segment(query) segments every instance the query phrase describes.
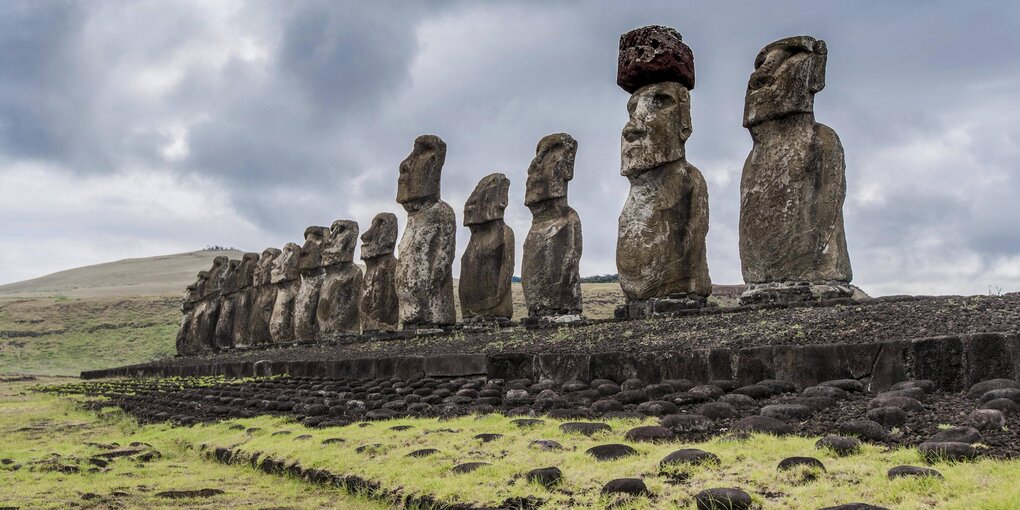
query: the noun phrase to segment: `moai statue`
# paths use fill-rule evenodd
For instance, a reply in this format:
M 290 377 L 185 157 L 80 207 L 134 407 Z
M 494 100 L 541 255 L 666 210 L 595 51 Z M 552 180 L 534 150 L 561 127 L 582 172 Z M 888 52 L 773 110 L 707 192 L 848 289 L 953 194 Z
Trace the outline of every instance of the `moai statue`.
M 617 318 L 639 318 L 704 306 L 712 290 L 706 255 L 706 238 L 709 226 L 709 210 L 707 184 L 700 171 L 686 160 L 685 143 L 692 133 L 689 90 L 694 86 L 693 54 L 675 29 L 659 26 L 646 26 L 621 35 L 617 83 L 632 95 L 627 104 L 629 119 L 622 132 L 621 149 L 621 174 L 629 180 L 630 192 L 620 216 L 616 256 L 620 283 L 628 303 L 616 309 Z
M 380 213 L 373 218 L 371 227 L 362 236 L 361 258 L 365 263 L 366 267 L 360 303 L 360 315 L 363 332 L 376 332 L 395 331 L 399 325 L 399 305 L 397 297 L 396 278 L 397 258 L 393 255 L 398 233 L 397 218 L 393 213 Z
M 739 233 L 740 256 L 744 281 L 749 286 L 741 297 L 741 303 L 787 302 L 850 297 L 852 273 L 845 237 L 842 208 L 846 192 L 844 152 L 839 138 L 832 129 L 815 121 L 813 110 L 814 95 L 825 87 L 826 43 L 805 35 L 779 40 L 764 47 L 757 56 L 747 87 L 743 125 L 750 131 L 754 145 L 742 169 Z
M 317 316 L 320 338 L 334 339 L 343 336 L 359 335 L 361 331 L 360 308 L 363 277 L 361 269 L 353 263 L 354 253 L 358 238 L 359 228 L 357 222 L 348 220 L 337 220 L 332 224 L 322 249 L 322 262 L 325 272 L 325 277 L 321 289 L 317 306 Z
M 325 277 L 325 273 L 322 266 L 322 245 L 329 232 L 329 227 L 309 226 L 304 233 L 305 241 L 301 249 L 298 264 L 300 275 L 300 287 L 295 302 L 294 318 L 295 340 L 299 342 L 312 342 L 317 341 L 319 330 L 316 320 L 316 316 L 320 291 Z
M 271 276 L 271 281 L 277 288 L 276 296 L 270 321 L 270 332 L 274 344 L 294 343 L 294 317 L 295 303 L 301 283 L 299 279 L 300 274 L 298 268 L 301 246 L 294 243 L 287 243 L 275 261 Z
M 464 223 L 471 231 L 471 236 L 461 262 L 459 293 L 462 315 L 465 321 L 508 322 L 512 317 L 511 281 L 514 269 L 514 256 L 515 244 L 513 231 L 504 221 L 504 211 L 508 204 L 509 179 L 503 173 L 494 173 L 482 178 L 465 204 Z
M 446 143 L 435 135 L 422 135 L 415 140 L 412 152 L 400 165 L 398 184 L 397 200 L 408 213 L 407 225 L 400 242 L 396 281 L 399 306 L 400 320 L 404 329 L 430 329 L 453 325 L 456 321 L 453 287 L 452 264 L 455 254 L 456 219 L 453 209 L 440 198 L 440 179 L 446 153 Z
M 217 350 L 231 349 L 233 337 L 232 331 L 236 301 L 236 293 L 240 288 L 237 271 L 240 264 L 240 260 L 229 260 L 220 277 L 221 304 L 215 329 L 214 345 Z
M 278 257 L 283 253 L 278 248 L 266 248 L 262 253 L 255 267 L 252 280 L 254 299 L 251 315 L 250 328 L 250 345 L 264 345 L 273 343 L 272 335 L 270 329 L 270 323 L 279 285 L 272 283 L 272 273 Z
M 216 327 L 222 300 L 221 291 L 222 276 L 229 266 L 229 259 L 225 256 L 218 256 L 214 258 L 212 266 L 208 272 L 201 289 L 201 301 L 196 309 L 197 323 L 196 341 L 200 350 L 211 350 L 216 348 L 215 337 Z
M 233 295 L 233 322 L 230 328 L 231 332 L 231 343 L 233 347 L 247 347 L 252 345 L 252 315 L 255 302 L 255 290 L 253 286 L 254 274 L 260 259 L 259 253 L 244 253 L 236 271 L 236 289 Z
M 194 349 L 194 343 L 193 339 L 194 329 L 193 325 L 195 320 L 195 307 L 199 299 L 198 287 L 205 272 L 201 272 L 196 283 L 187 286 L 181 305 L 182 316 L 181 325 L 178 332 L 176 340 L 176 348 L 178 355 L 184 355 L 192 353 Z
M 573 178 L 577 142 L 568 134 L 558 133 L 545 136 L 538 144 L 535 157 L 529 167 L 526 187 L 525 204 L 533 213 L 533 222 L 524 243 L 522 266 L 522 284 L 529 316 L 525 323 L 583 321 L 579 266 L 582 250 L 581 224 L 578 215 L 567 203 L 568 182 Z
M 190 354 L 199 352 L 203 349 L 200 338 L 200 331 L 203 319 L 203 314 L 205 310 L 204 297 L 206 292 L 205 288 L 208 282 L 209 271 L 200 271 L 197 275 L 196 282 L 187 289 L 191 292 L 192 304 L 192 317 L 188 326 L 188 330 L 185 341 L 185 351 Z

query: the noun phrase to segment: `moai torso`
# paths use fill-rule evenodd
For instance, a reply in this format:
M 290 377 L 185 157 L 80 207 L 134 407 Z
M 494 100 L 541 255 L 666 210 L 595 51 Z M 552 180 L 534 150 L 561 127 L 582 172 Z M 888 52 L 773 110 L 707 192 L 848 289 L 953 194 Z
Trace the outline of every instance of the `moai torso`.
M 236 282 L 237 288 L 233 298 L 234 304 L 233 319 L 231 327 L 231 343 L 233 347 L 246 347 L 252 345 L 251 331 L 252 317 L 255 301 L 255 293 L 252 283 L 259 259 L 259 253 L 244 253 L 237 269 Z
M 566 133 L 545 136 L 538 144 L 536 155 L 529 168 L 525 203 L 533 213 L 533 222 L 524 243 L 522 266 L 522 284 L 529 315 L 533 317 L 580 314 L 582 310 L 579 265 L 582 252 L 582 237 L 579 217 L 567 203 L 567 182 L 572 179 L 577 142 Z
M 502 174 L 496 173 L 483 178 L 476 187 L 465 206 L 464 223 L 471 229 L 471 236 L 464 254 L 461 259 L 461 273 L 459 289 L 460 304 L 463 318 L 512 318 L 512 305 L 511 285 L 514 266 L 514 253 L 515 247 L 513 230 L 503 221 L 503 212 L 508 203 L 509 180 Z
M 362 280 L 362 272 L 353 262 L 353 255 L 360 229 L 355 221 L 337 220 L 332 225 L 323 247 L 322 256 L 325 273 L 317 307 L 317 320 L 321 338 L 331 338 L 343 335 L 358 335 L 361 331 L 360 309 Z
M 281 254 L 281 250 L 274 248 L 267 248 L 262 252 L 253 274 L 252 285 L 253 302 L 250 320 L 250 345 L 263 345 L 272 343 L 272 336 L 270 330 L 270 323 L 277 294 L 278 286 L 272 283 L 272 272 L 277 259 Z
M 322 266 L 322 246 L 330 228 L 317 226 L 307 227 L 305 234 L 305 241 L 301 249 L 298 265 L 300 276 L 300 287 L 296 296 L 294 316 L 295 340 L 299 342 L 315 342 L 318 338 L 319 328 L 317 322 L 317 311 L 321 288 L 325 278 L 325 273 Z
M 270 331 L 273 342 L 277 344 L 294 342 L 294 305 L 300 286 L 298 261 L 302 247 L 294 243 L 287 243 L 284 247 L 281 254 L 276 259 L 271 278 L 272 283 L 278 286 L 270 321 Z
M 176 350 L 179 355 L 191 354 L 196 349 L 194 337 L 196 328 L 195 323 L 195 309 L 199 299 L 199 286 L 204 285 L 203 281 L 207 273 L 204 271 L 198 274 L 197 281 L 187 287 L 181 304 L 182 318 L 181 323 L 176 340 Z
M 391 213 L 380 213 L 373 220 L 372 225 L 361 237 L 362 242 L 361 257 L 366 266 L 360 303 L 360 315 L 363 332 L 395 331 L 399 325 L 399 306 L 396 287 L 396 274 L 397 260 L 393 253 L 397 237 L 397 217 Z
M 202 288 L 201 301 L 196 309 L 198 317 L 197 335 L 196 340 L 200 350 L 210 350 L 216 348 L 216 327 L 222 302 L 221 285 L 223 274 L 227 269 L 229 262 L 226 256 L 216 256 Z
M 412 153 L 401 163 L 397 202 L 403 205 L 408 214 L 407 225 L 400 242 L 396 278 L 401 323 L 405 328 L 432 327 L 452 325 L 456 322 L 453 288 L 452 265 L 455 254 L 456 219 L 453 209 L 439 198 L 439 183 L 446 150 L 445 144 L 438 136 L 424 135 L 416 139 Z
M 823 88 L 827 50 L 824 42 L 804 36 L 780 40 L 765 47 L 758 55 L 748 86 L 745 104 L 744 124 L 750 131 L 754 145 L 745 163 L 741 180 L 740 253 L 744 281 L 749 284 L 792 281 L 813 282 L 850 282 L 852 274 L 844 233 L 842 208 L 846 193 L 845 166 L 841 143 L 833 130 L 814 121 L 813 96 Z
M 229 260 L 227 265 L 220 278 L 221 300 L 220 308 L 215 329 L 215 347 L 220 350 L 232 348 L 232 332 L 238 288 L 239 290 L 237 270 L 240 264 L 240 260 Z

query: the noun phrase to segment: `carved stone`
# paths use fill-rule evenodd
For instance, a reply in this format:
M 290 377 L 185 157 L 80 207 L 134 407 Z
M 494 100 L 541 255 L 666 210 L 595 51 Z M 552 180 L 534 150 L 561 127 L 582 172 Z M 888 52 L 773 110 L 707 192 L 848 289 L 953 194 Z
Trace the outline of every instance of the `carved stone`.
M 815 122 L 813 110 L 814 95 L 824 87 L 827 50 L 824 41 L 805 36 L 779 40 L 764 47 L 756 58 L 754 71 L 749 79 L 745 103 L 744 125 L 751 133 L 753 148 L 744 165 L 741 183 L 740 252 L 744 282 L 751 284 L 740 300 L 746 303 L 816 299 L 820 296 L 850 297 L 852 273 L 845 239 L 842 208 L 846 192 L 844 152 L 839 138 L 831 128 Z
M 620 37 L 617 84 L 630 94 L 647 85 L 662 82 L 676 82 L 687 89 L 692 91 L 695 81 L 694 56 L 690 48 L 682 42 L 682 37 L 674 28 L 652 25 L 629 31 Z
M 398 232 L 396 215 L 390 213 L 380 213 L 373 218 L 372 225 L 362 236 L 361 259 L 365 262 L 366 268 L 363 282 L 360 309 L 362 328 L 364 332 L 395 331 L 399 325 L 399 308 L 396 285 L 396 271 L 397 261 L 394 252 Z
M 254 295 L 254 302 L 251 314 L 250 332 L 252 345 L 265 345 L 273 342 L 270 330 L 270 323 L 277 294 L 278 286 L 272 282 L 272 273 L 278 257 L 283 253 L 278 248 L 266 248 L 262 253 L 255 268 L 252 280 L 252 291 Z
M 199 288 L 201 300 L 196 307 L 196 323 L 195 340 L 198 350 L 210 350 L 215 349 L 215 332 L 221 304 L 221 279 L 229 264 L 227 256 L 216 256 L 211 267 Z
M 233 294 L 233 319 L 231 327 L 231 344 L 235 347 L 247 347 L 252 345 L 252 314 L 255 303 L 255 290 L 252 285 L 254 274 L 260 258 L 258 253 L 245 253 L 242 258 L 236 270 L 236 289 Z
M 294 318 L 295 302 L 301 283 L 299 279 L 299 271 L 298 264 L 302 247 L 294 243 L 287 243 L 284 247 L 281 254 L 277 257 L 271 275 L 271 281 L 277 287 L 277 291 L 270 322 L 270 329 L 272 340 L 276 344 L 294 343 Z
M 515 244 L 513 231 L 504 221 L 504 211 L 508 204 L 509 179 L 503 173 L 494 173 L 482 178 L 465 204 L 464 223 L 472 232 L 464 254 L 461 259 L 461 271 L 459 293 L 462 316 L 467 321 L 471 320 L 512 319 L 512 304 L 511 285 L 514 268 L 514 256 Z
M 322 263 L 325 273 L 317 308 L 317 320 L 319 328 L 320 338 L 332 338 L 348 335 L 357 335 L 361 333 L 360 307 L 363 276 L 360 268 L 353 263 L 354 251 L 358 240 L 359 228 L 357 222 L 346 220 L 336 220 L 331 226 L 322 250 Z
M 200 285 L 204 285 L 204 279 L 207 274 L 204 270 L 198 274 L 196 282 L 186 287 L 186 290 L 181 305 L 182 317 L 176 340 L 176 347 L 177 353 L 183 355 L 190 354 L 197 351 L 197 348 L 194 335 L 196 330 L 195 321 L 195 308 L 200 299 L 198 289 Z
M 535 157 L 528 170 L 525 204 L 532 211 L 533 221 L 524 244 L 522 267 L 522 283 L 529 317 L 541 317 L 559 315 L 580 315 L 582 307 L 579 267 L 582 250 L 581 224 L 578 215 L 567 203 L 567 184 L 573 177 L 574 165 L 577 143 L 569 134 L 557 133 L 542 138 L 538 144 Z
M 408 213 L 407 225 L 400 242 L 396 281 L 401 323 L 405 329 L 433 328 L 452 325 L 456 322 L 451 265 L 455 255 L 456 218 L 453 209 L 440 199 L 440 180 L 442 167 L 445 161 L 446 143 L 436 135 L 422 135 L 415 140 L 412 152 L 400 165 L 397 200 Z
M 232 345 L 232 330 L 236 304 L 235 295 L 239 287 L 237 280 L 237 271 L 240 264 L 240 260 L 229 260 L 219 279 L 221 296 L 220 301 L 220 307 L 215 328 L 214 347 L 219 350 L 231 349 Z
M 325 273 L 322 266 L 322 250 L 323 244 L 330 231 L 328 227 L 310 226 L 304 232 L 305 241 L 301 249 L 298 265 L 301 283 L 295 302 L 294 320 L 295 334 L 295 340 L 299 342 L 313 342 L 317 340 L 319 331 L 317 320 L 317 311 L 321 288 L 325 278 Z

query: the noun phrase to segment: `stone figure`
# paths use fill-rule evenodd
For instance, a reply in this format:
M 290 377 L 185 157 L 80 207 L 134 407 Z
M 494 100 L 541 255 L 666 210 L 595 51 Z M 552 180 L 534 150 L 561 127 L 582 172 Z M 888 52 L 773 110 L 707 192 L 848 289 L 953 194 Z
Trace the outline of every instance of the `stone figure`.
M 300 287 L 299 272 L 298 264 L 302 247 L 294 243 L 287 243 L 275 261 L 271 276 L 271 281 L 277 288 L 276 296 L 270 321 L 270 331 L 272 339 L 275 344 L 291 343 L 295 341 L 294 334 L 294 319 L 295 301 Z
M 471 231 L 471 236 L 461 262 L 459 293 L 462 315 L 465 320 L 477 319 L 481 320 L 512 319 L 512 307 L 511 284 L 514 268 L 514 256 L 515 244 L 513 231 L 504 221 L 504 211 L 508 204 L 509 179 L 503 173 L 494 173 L 482 178 L 465 204 L 464 223 Z
M 524 244 L 522 267 L 522 283 L 529 317 L 570 316 L 570 320 L 581 319 L 582 303 L 579 270 L 582 247 L 581 223 L 577 214 L 567 203 L 567 186 L 573 176 L 577 142 L 568 134 L 558 133 L 545 136 L 538 144 L 535 157 L 529 167 L 526 187 L 525 204 L 533 213 L 533 221 Z
M 411 154 L 400 164 L 397 200 L 408 213 L 407 225 L 400 242 L 396 281 L 400 318 L 404 329 L 434 328 L 452 325 L 456 322 L 451 266 L 455 255 L 456 218 L 453 209 L 440 198 L 440 179 L 446 153 L 446 143 L 435 135 L 421 135 L 415 141 Z
M 362 236 L 361 258 L 365 263 L 366 269 L 363 281 L 360 309 L 361 324 L 363 332 L 395 331 L 399 324 L 399 308 L 396 285 L 396 272 L 397 260 L 394 254 L 397 237 L 397 217 L 391 213 L 380 213 L 373 218 L 371 227 Z
M 278 286 L 272 282 L 272 273 L 278 258 L 281 254 L 281 250 L 274 248 L 266 248 L 262 253 L 256 264 L 252 280 L 252 291 L 254 298 L 251 314 L 250 327 L 251 345 L 265 345 L 273 342 L 270 330 L 270 323 L 277 294 Z
M 231 344 L 235 347 L 247 347 L 252 345 L 252 315 L 255 302 L 255 290 L 253 286 L 254 274 L 260 258 L 258 253 L 244 253 L 236 271 L 236 289 L 233 295 L 233 319 L 231 327 Z
M 232 345 L 232 329 L 236 302 L 235 295 L 239 288 L 237 270 L 241 261 L 236 260 L 229 260 L 219 279 L 219 284 L 221 296 L 220 303 L 220 308 L 215 328 L 214 347 L 219 350 L 231 349 Z
M 741 182 L 741 204 L 739 229 L 741 262 L 744 281 L 751 285 L 741 298 L 742 303 L 798 301 L 852 296 L 852 274 L 845 238 L 842 209 L 846 192 L 844 153 L 840 140 L 832 129 L 815 121 L 813 110 L 814 95 L 825 86 L 826 42 L 805 36 L 781 39 L 764 47 L 757 56 L 747 87 L 743 125 L 750 131 L 754 145 L 744 165 Z
M 620 283 L 628 302 L 617 314 L 623 317 L 638 318 L 653 314 L 703 306 L 712 289 L 707 263 L 706 246 L 709 218 L 707 185 L 700 171 L 686 160 L 685 143 L 692 133 L 689 90 L 694 82 L 693 54 L 674 29 L 657 26 L 650 26 L 631 31 L 621 37 L 618 83 L 633 94 L 627 104 L 629 120 L 622 132 L 621 149 L 621 174 L 629 179 L 630 191 L 619 219 L 617 261 Z
M 316 317 L 320 291 L 325 277 L 325 273 L 322 266 L 322 245 L 329 232 L 329 227 L 309 226 L 304 233 L 305 241 L 301 249 L 298 264 L 300 275 L 300 287 L 295 302 L 294 318 L 295 340 L 299 342 L 314 342 L 318 337 L 319 330 Z
M 363 276 L 360 268 L 353 263 L 354 251 L 358 240 L 359 228 L 357 222 L 348 220 L 337 220 L 331 225 L 322 249 L 322 263 L 325 273 L 317 306 L 317 321 L 321 338 L 333 338 L 346 335 L 357 335 L 361 333 L 360 307 Z
M 215 338 L 216 326 L 221 306 L 221 286 L 223 274 L 229 266 L 229 259 L 225 256 L 218 256 L 214 258 L 212 266 L 208 272 L 202 287 L 201 301 L 198 307 L 198 326 L 196 340 L 201 350 L 211 350 L 216 348 Z
M 182 318 L 181 323 L 176 340 L 176 349 L 178 354 L 183 355 L 190 354 L 196 351 L 196 346 L 194 341 L 195 321 L 195 307 L 199 300 L 198 286 L 201 284 L 206 273 L 204 271 L 199 274 L 195 283 L 188 285 L 181 304 Z
M 200 271 L 197 275 L 196 281 L 193 285 L 194 289 L 188 288 L 192 293 L 192 319 L 188 326 L 189 330 L 186 336 L 186 346 L 185 350 L 189 353 L 195 353 L 203 350 L 200 330 L 204 319 L 203 317 L 206 308 L 204 299 L 206 293 L 205 288 L 208 282 L 209 275 L 209 271 Z

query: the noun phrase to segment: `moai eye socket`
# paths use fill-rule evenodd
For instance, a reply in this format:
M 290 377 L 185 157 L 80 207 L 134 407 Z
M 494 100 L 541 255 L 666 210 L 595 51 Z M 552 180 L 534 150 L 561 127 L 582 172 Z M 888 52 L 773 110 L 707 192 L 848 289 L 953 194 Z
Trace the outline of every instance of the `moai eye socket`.
M 653 96 L 653 101 L 657 108 L 667 108 L 672 106 L 676 104 L 676 99 L 672 96 L 668 94 L 662 93 L 658 93 Z

